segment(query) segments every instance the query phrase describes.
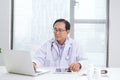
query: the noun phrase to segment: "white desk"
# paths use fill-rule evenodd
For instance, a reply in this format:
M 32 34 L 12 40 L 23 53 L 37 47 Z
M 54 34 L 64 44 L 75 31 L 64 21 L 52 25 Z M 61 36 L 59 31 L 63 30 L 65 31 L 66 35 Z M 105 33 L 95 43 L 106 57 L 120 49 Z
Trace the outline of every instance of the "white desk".
M 120 80 L 120 68 L 108 68 L 108 70 L 109 80 Z
M 20 75 L 16 74 L 11 74 L 7 72 L 4 66 L 0 66 L 0 80 L 87 80 L 87 77 L 86 76 L 82 76 L 78 73 L 74 73 L 62 74 L 56 74 L 52 73 L 52 72 L 40 75 L 35 77 L 31 76 Z M 108 75 L 107 73 L 108 77 L 102 77 L 101 80 L 120 80 L 120 68 L 108 68 Z

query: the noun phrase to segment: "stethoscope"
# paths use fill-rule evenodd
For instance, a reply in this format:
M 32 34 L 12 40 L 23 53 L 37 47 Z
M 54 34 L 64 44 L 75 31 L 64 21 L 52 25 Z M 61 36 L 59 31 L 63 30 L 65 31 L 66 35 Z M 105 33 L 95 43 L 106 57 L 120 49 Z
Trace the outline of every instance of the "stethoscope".
M 58 58 L 59 53 L 57 51 L 54 47 L 53 44 L 55 42 L 52 42 L 51 47 L 51 51 L 52 53 L 54 48 L 54 50 L 57 54 L 56 57 L 57 55 L 56 59 L 54 55 L 56 54 L 53 54 L 54 58 L 54 60 L 57 60 Z M 71 45 L 68 50 L 67 54 L 65 58 L 67 60 L 69 60 L 71 55 L 70 56 L 71 51 L 70 53 L 71 49 Z

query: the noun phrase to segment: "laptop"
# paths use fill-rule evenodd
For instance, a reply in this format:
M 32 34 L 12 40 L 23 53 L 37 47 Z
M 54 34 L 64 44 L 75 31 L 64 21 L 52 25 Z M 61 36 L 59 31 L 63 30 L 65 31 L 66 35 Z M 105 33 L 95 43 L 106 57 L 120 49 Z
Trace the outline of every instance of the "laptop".
M 31 54 L 30 53 L 25 51 L 21 51 L 9 50 L 10 51 L 6 51 L 4 55 L 4 63 L 8 72 L 11 73 L 15 73 L 19 74 L 30 75 L 34 76 L 42 74 L 49 72 L 49 70 L 43 69 L 36 69 L 40 71 L 35 71 L 33 67 L 32 58 Z

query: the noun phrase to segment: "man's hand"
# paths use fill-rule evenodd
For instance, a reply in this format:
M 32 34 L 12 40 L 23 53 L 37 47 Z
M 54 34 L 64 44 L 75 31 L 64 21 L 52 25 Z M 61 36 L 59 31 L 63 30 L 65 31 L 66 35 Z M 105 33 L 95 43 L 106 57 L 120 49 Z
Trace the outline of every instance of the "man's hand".
M 35 71 L 36 71 L 36 64 L 37 63 L 33 62 L 33 66 Z
M 68 67 L 68 71 L 72 71 L 76 72 L 80 70 L 81 68 L 81 64 L 79 63 L 73 63 Z

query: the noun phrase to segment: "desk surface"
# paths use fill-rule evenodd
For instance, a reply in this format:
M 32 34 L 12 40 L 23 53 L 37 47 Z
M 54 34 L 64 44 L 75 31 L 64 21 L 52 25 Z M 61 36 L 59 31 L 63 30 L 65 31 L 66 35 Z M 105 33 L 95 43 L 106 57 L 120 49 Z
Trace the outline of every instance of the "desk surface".
M 35 77 L 31 76 L 20 75 L 16 74 L 11 74 L 7 72 L 4 66 L 0 66 L 0 80 L 88 80 L 87 77 L 88 76 L 83 76 L 79 73 L 78 72 L 74 73 L 62 74 L 58 74 L 52 73 L 52 72 L 40 75 Z M 108 72 L 107 77 L 105 76 L 106 77 L 101 77 L 101 80 L 120 80 L 120 76 L 119 78 L 120 74 L 120 68 L 108 68 Z

